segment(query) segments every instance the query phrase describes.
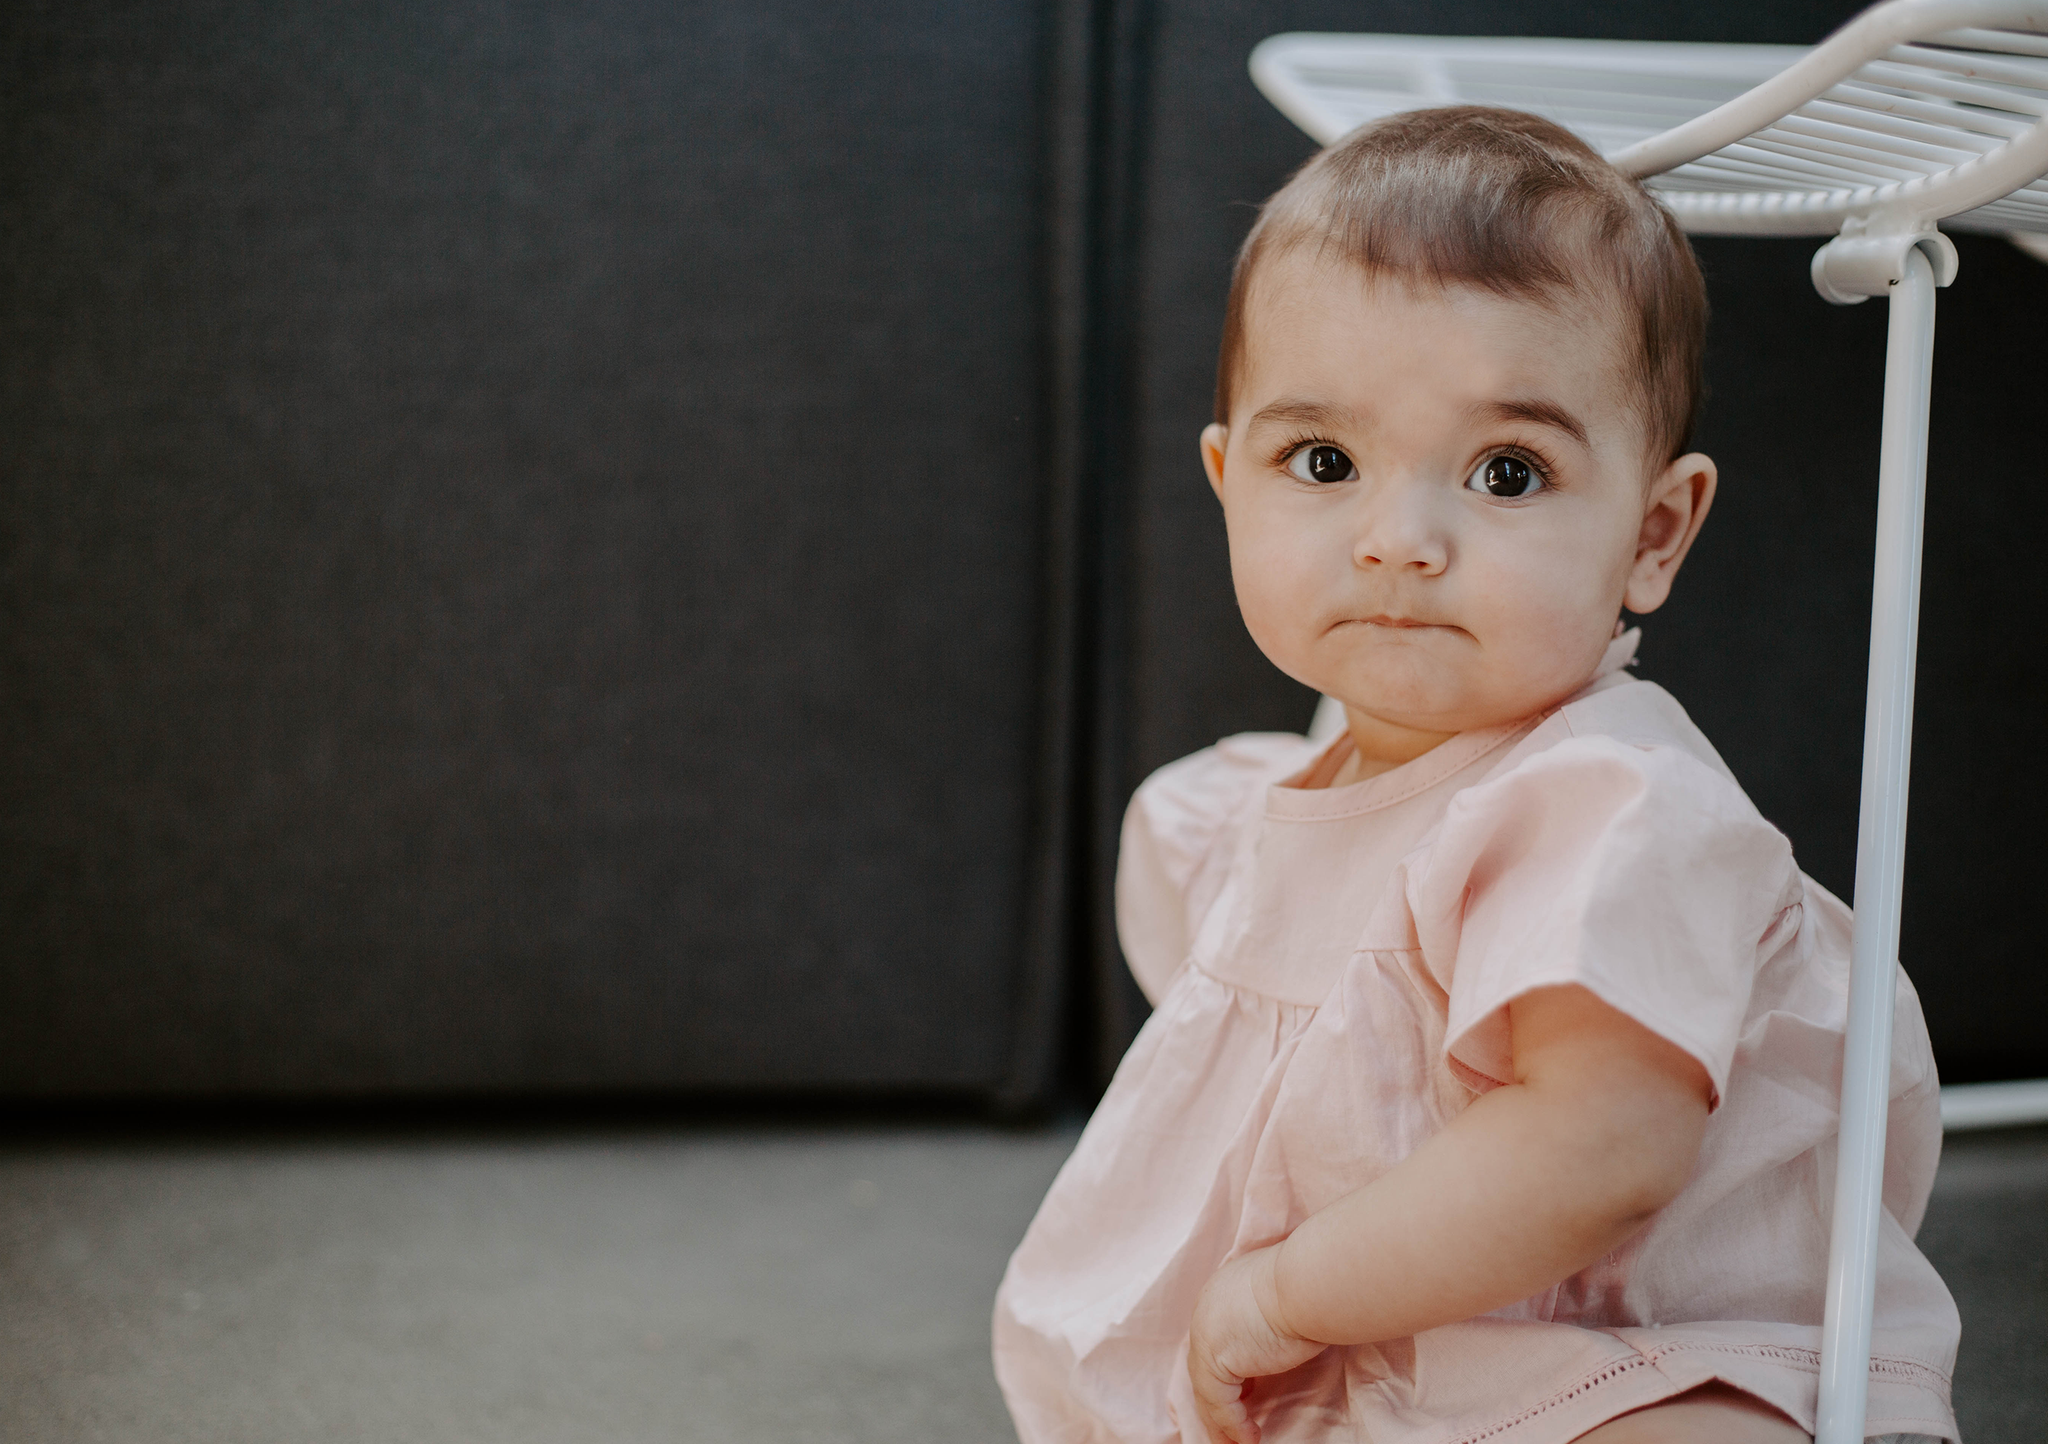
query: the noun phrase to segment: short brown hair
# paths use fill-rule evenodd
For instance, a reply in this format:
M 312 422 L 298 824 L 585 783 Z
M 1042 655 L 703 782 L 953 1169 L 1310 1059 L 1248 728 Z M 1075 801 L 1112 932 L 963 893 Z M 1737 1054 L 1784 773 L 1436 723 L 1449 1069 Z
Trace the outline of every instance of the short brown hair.
M 1309 160 L 1266 202 L 1237 256 L 1225 318 L 1217 378 L 1216 419 L 1226 426 L 1245 344 L 1244 325 L 1251 283 L 1263 259 L 1306 245 L 1333 252 L 1371 273 L 1389 272 L 1484 288 L 1504 296 L 1542 301 L 1595 284 L 1611 289 L 1629 322 L 1629 363 L 1649 446 L 1669 460 L 1687 450 L 1702 397 L 1707 302 L 1698 263 L 1677 222 L 1640 184 L 1621 175 L 1580 139 L 1556 124 L 1525 113 L 1476 105 L 1411 111 L 1365 125 Z

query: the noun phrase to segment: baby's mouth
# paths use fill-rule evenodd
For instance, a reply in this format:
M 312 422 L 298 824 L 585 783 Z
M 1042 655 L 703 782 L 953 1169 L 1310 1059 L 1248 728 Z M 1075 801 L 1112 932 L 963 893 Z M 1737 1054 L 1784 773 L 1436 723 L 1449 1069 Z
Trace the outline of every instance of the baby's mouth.
M 1451 629 L 1445 624 L 1424 621 L 1412 618 L 1381 614 L 1352 619 L 1358 624 L 1395 630 Z
M 1465 629 L 1452 623 L 1431 621 L 1401 615 L 1383 613 L 1343 619 L 1334 625 L 1333 632 L 1355 627 L 1362 629 L 1370 636 L 1377 635 L 1391 643 L 1396 640 L 1420 642 L 1433 637 L 1469 636 Z

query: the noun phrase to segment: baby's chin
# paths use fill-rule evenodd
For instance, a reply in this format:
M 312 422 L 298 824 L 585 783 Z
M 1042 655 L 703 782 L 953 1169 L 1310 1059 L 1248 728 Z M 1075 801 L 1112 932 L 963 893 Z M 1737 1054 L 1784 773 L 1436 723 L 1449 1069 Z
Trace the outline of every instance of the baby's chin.
M 1379 675 L 1346 677 L 1336 690 L 1324 689 L 1347 705 L 1391 725 L 1420 732 L 1446 734 L 1474 731 L 1515 723 L 1553 707 L 1580 689 L 1586 679 L 1558 676 L 1523 679 L 1504 687 L 1497 678 L 1486 686 L 1454 671 L 1406 666 L 1375 670 Z

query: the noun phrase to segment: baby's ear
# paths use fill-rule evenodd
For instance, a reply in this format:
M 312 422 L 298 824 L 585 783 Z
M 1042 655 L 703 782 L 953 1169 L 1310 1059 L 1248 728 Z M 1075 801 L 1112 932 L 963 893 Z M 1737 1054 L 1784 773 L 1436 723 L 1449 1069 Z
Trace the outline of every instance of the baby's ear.
M 1204 428 L 1200 435 L 1200 446 L 1204 467 L 1212 488 L 1220 499 L 1222 491 L 1224 468 L 1229 436 L 1228 428 L 1219 423 L 1211 423 Z
M 1674 579 L 1711 506 L 1717 483 L 1717 468 L 1711 458 L 1696 452 L 1678 457 L 1653 478 L 1645 498 L 1645 509 L 1634 561 L 1623 600 L 1627 610 L 1640 614 L 1652 612 L 1668 598 Z

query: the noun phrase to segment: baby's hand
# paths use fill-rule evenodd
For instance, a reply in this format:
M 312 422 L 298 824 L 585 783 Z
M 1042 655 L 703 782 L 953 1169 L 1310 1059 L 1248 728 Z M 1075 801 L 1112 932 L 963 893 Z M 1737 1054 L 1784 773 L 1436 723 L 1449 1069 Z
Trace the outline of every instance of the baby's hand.
M 1205 1287 L 1194 1312 L 1187 1363 L 1198 1408 L 1210 1439 L 1237 1444 L 1258 1444 L 1259 1432 L 1244 1400 L 1250 1380 L 1287 1371 L 1313 1358 L 1327 1346 L 1287 1332 L 1281 1320 L 1274 1274 L 1278 1244 L 1244 1255 L 1221 1267 Z

